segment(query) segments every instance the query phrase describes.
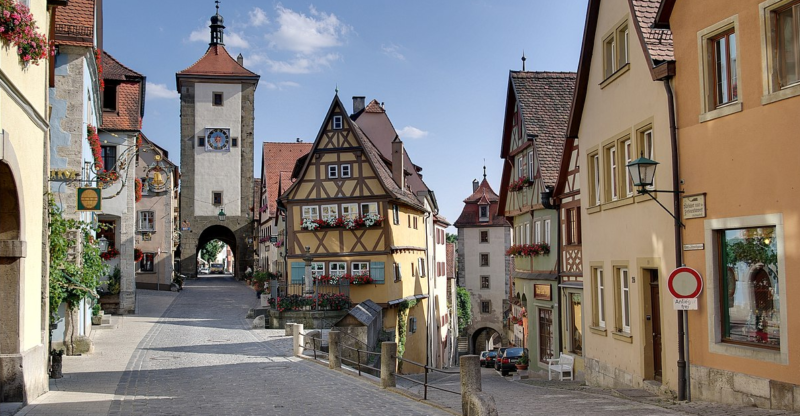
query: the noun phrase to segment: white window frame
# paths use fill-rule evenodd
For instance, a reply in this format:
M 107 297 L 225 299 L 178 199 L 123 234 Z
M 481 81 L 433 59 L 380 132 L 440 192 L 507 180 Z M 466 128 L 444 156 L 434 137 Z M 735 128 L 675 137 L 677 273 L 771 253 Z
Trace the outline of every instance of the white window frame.
M 335 130 L 342 130 L 343 128 L 343 116 L 339 115 L 334 115 L 332 121 L 332 128 Z
M 316 220 L 319 219 L 319 206 L 303 206 L 302 209 L 302 219 Z
M 421 257 L 419 258 L 418 259 L 418 268 L 420 272 L 420 276 L 422 277 L 426 277 L 427 275 L 427 270 L 425 260 L 425 258 Z
M 143 211 L 138 211 L 138 231 L 155 231 L 155 211 L 145 210 Z M 149 222 L 144 219 L 147 217 L 151 218 Z
M 341 204 L 342 218 L 346 219 L 351 218 L 349 219 L 355 218 L 359 216 L 359 209 L 358 204 L 353 203 Z
M 606 328 L 605 305 L 605 293 L 603 272 L 603 268 L 595 268 L 595 282 L 597 286 L 597 310 L 598 326 L 602 328 Z
M 544 219 L 544 242 L 549 245 L 551 242 L 551 236 L 550 238 L 551 230 L 551 221 L 550 219 L 546 219 L 545 221 Z
M 330 276 L 341 276 L 347 273 L 347 262 L 331 262 L 329 265 L 329 270 Z
M 617 150 L 616 145 L 613 145 L 607 148 L 609 172 L 609 179 L 610 193 L 611 201 L 615 201 L 619 199 L 618 178 L 618 174 L 617 167 L 618 169 Z
M 351 262 L 351 266 L 352 274 L 355 275 L 369 275 L 370 267 L 369 269 L 370 263 L 368 262 Z
M 332 164 L 327 166 L 327 178 L 329 179 L 333 179 L 338 178 L 338 165 Z
M 632 143 L 631 139 L 626 139 L 623 143 L 624 154 L 625 162 L 625 181 L 626 197 L 632 197 L 634 193 L 632 178 L 628 169 L 626 165 L 632 161 L 633 152 Z
M 531 242 L 531 227 L 529 222 L 525 222 L 523 226 L 523 231 L 521 240 L 521 244 L 530 244 Z
M 488 221 L 489 219 L 489 205 L 479 205 L 479 220 L 482 221 Z M 482 215 L 484 214 L 484 211 L 486 215 Z
M 631 333 L 630 302 L 630 283 L 629 268 L 619 268 L 618 271 L 619 275 L 620 293 L 621 326 L 622 332 L 629 334 Z
M 776 14 L 779 9 L 783 9 L 792 4 L 796 0 L 769 0 L 761 2 L 759 6 L 761 32 L 762 58 L 763 95 L 761 101 L 763 105 L 795 96 L 800 95 L 800 79 L 793 83 L 781 86 L 779 54 L 777 48 L 779 39 L 778 32 L 780 28 L 775 26 L 776 20 Z M 797 51 L 798 45 L 794 45 Z M 791 7 L 798 7 L 797 4 Z
M 529 180 L 533 178 L 534 177 L 533 168 L 534 163 L 533 162 L 534 158 L 533 157 L 533 150 L 532 150 L 528 152 L 528 176 Z
M 697 32 L 698 52 L 698 60 L 700 79 L 700 86 L 699 91 L 701 103 L 699 121 L 701 123 L 723 116 L 742 111 L 742 104 L 744 87 L 742 77 L 741 63 L 744 57 L 741 52 L 741 43 L 738 19 L 738 15 L 734 15 L 715 24 Z M 713 82 L 713 72 L 716 66 L 711 62 L 712 50 L 711 39 L 732 29 L 736 37 L 736 55 L 735 70 L 737 77 L 737 99 L 721 105 L 717 106 L 714 98 L 709 94 L 716 94 L 716 86 Z
M 349 164 L 344 164 L 340 165 L 340 177 L 343 178 L 350 178 L 351 176 L 351 165 Z
M 377 202 L 368 202 L 366 203 L 361 203 L 360 206 L 361 210 L 361 214 L 362 216 L 367 214 L 368 213 L 377 213 L 379 214 L 378 210 L 378 206 Z M 367 210 L 364 209 L 365 205 L 367 208 Z
M 517 159 L 517 168 L 518 178 L 520 178 L 524 176 L 523 163 L 522 165 L 523 157 L 524 156 L 519 156 Z
M 316 278 L 322 275 L 325 275 L 325 263 L 323 262 L 312 262 L 311 265 L 311 272 L 312 278 Z
M 594 205 L 598 207 L 601 203 L 601 186 L 600 188 L 601 180 L 601 173 L 599 155 L 597 153 L 592 156 L 593 161 L 594 185 L 594 194 L 595 198 Z
M 540 221 L 535 221 L 534 226 L 534 243 L 538 243 L 542 242 L 542 222 Z
M 331 205 L 321 205 L 321 219 L 325 220 L 338 218 L 338 206 L 335 204 Z

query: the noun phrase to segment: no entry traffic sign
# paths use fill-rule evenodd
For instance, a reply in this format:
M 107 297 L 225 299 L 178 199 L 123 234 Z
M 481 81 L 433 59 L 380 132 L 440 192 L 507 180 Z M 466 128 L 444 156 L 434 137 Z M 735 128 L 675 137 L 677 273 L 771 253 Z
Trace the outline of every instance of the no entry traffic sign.
M 703 286 L 703 281 L 700 273 L 693 269 L 688 267 L 677 267 L 670 275 L 668 281 L 668 288 L 671 294 L 676 298 L 683 299 L 696 298 L 702 290 Z

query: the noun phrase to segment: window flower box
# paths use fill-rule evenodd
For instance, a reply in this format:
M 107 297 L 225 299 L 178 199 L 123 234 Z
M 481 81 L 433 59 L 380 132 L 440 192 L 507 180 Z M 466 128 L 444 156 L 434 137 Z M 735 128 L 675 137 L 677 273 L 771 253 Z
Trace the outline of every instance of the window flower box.
M 537 243 L 535 244 L 531 244 L 513 245 L 506 251 L 506 255 L 511 256 L 533 257 L 541 255 L 546 255 L 550 253 L 550 248 L 549 244 L 545 243 Z
M 370 213 L 365 215 L 356 217 L 342 217 L 323 219 L 313 219 L 305 218 L 302 220 L 301 229 L 312 231 L 320 229 L 335 228 L 344 228 L 348 230 L 381 226 L 384 219 L 381 215 L 374 213 Z
M 528 178 L 527 176 L 523 176 L 510 183 L 507 189 L 512 192 L 521 190 L 526 187 L 530 187 L 533 183 L 533 180 Z

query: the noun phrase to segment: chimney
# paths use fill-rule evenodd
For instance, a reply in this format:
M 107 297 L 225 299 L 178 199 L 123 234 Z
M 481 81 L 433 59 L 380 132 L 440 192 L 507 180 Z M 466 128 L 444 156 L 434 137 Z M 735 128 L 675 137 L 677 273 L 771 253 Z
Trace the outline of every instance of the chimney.
M 365 109 L 365 96 L 354 96 L 352 97 L 353 101 L 353 114 L 357 114 Z
M 243 55 L 240 53 L 237 57 L 237 63 L 241 66 L 243 67 Z
M 397 136 L 392 142 L 392 175 L 394 180 L 401 189 L 405 189 L 405 177 L 403 164 L 404 160 L 403 142 Z
M 472 183 L 473 193 L 477 191 L 479 184 L 480 183 L 476 180 L 478 179 L 474 179 Z

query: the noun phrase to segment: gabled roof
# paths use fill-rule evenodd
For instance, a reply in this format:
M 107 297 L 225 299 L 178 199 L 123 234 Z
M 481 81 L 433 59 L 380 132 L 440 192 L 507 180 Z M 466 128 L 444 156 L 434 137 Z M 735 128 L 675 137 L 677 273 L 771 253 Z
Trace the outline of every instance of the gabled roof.
M 347 117 L 343 117 L 344 121 L 353 132 L 356 139 L 361 146 L 368 161 L 387 194 L 394 199 L 414 208 L 424 211 L 424 207 L 412 192 L 406 189 L 401 189 L 393 179 L 392 174 L 381 155 L 372 142 L 362 130 L 356 122 Z M 342 114 L 346 114 L 345 108 L 336 94 L 333 100 L 318 134 L 308 155 L 314 154 L 324 134 L 327 122 L 331 117 L 334 110 L 338 109 Z M 293 178 L 301 178 L 308 169 L 312 158 L 306 157 L 297 160 L 299 164 L 302 160 L 303 165 L 302 168 L 295 167 L 292 174 Z M 290 192 L 299 181 L 288 187 L 286 192 Z M 284 194 L 279 198 L 283 198 Z
M 232 58 L 223 45 L 219 44 L 214 44 L 209 47 L 204 55 L 192 65 L 176 74 L 178 89 L 180 92 L 180 79 L 186 77 L 217 78 L 228 78 L 252 80 L 257 82 L 260 76 L 245 68 Z
M 628 0 L 630 11 L 639 42 L 643 50 L 653 80 L 659 80 L 666 79 L 675 75 L 675 67 L 672 34 L 668 29 L 653 28 L 657 18 L 665 17 L 658 14 L 664 12 L 663 7 L 671 0 Z M 591 67 L 593 51 L 597 28 L 600 0 L 589 0 L 578 68 L 576 85 L 567 130 L 567 137 L 573 138 L 577 137 L 583 112 Z
M 106 51 L 103 51 L 102 63 L 103 67 L 103 79 L 108 80 L 118 80 L 122 81 L 127 80 L 143 80 L 145 77 L 141 74 L 129 68 L 121 63 Z
M 136 131 L 141 129 L 141 121 L 144 114 L 146 77 L 121 64 L 118 60 L 104 50 L 102 56 L 103 71 L 102 76 L 107 88 L 116 88 L 116 101 L 113 112 L 103 111 L 102 127 L 106 129 L 128 131 Z
M 486 178 L 484 178 L 475 191 L 469 197 L 464 200 L 465 205 L 460 215 L 453 225 L 457 228 L 476 226 L 511 226 L 506 218 L 498 214 L 499 202 L 500 198 L 492 189 Z M 480 221 L 480 206 L 489 204 L 489 221 Z
M 383 107 L 379 104 L 377 100 L 373 99 L 361 113 L 352 115 L 351 117 L 369 138 L 378 150 L 385 163 L 391 167 L 392 163 L 392 142 L 398 135 Z M 406 172 L 406 182 L 413 192 L 425 191 L 429 190 L 423 181 L 419 172 L 422 169 L 413 164 L 406 149 L 404 147 L 404 168 Z
M 264 182 L 268 208 L 265 214 L 265 218 L 273 218 L 276 214 L 277 200 L 281 193 L 279 186 L 283 174 L 290 178 L 296 162 L 300 158 L 309 153 L 312 147 L 312 143 L 276 142 L 265 142 L 262 146 L 262 177 Z M 286 179 L 286 187 L 291 183 L 290 179 Z

